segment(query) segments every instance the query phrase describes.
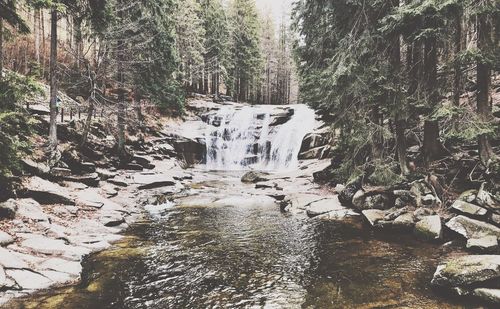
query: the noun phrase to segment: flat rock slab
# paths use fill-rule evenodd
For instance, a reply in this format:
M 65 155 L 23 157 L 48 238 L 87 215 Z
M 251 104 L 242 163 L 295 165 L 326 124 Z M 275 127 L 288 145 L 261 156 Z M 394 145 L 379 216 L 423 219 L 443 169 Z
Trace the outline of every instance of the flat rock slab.
M 345 209 L 340 203 L 337 196 L 333 198 L 328 198 L 316 201 L 313 202 L 306 207 L 306 212 L 308 216 L 313 217 L 331 212 Z
M 117 226 L 125 222 L 123 215 L 119 212 L 115 211 L 109 211 L 104 213 L 100 216 L 99 220 L 104 226 L 108 227 L 112 227 Z
M 487 215 L 487 211 L 486 209 L 481 207 L 464 201 L 458 200 L 457 200 L 451 206 L 453 210 L 462 214 L 467 215 L 479 217 L 483 217 Z
M 0 248 L 0 265 L 4 267 L 4 268 L 15 269 L 20 269 L 29 268 L 28 264 L 21 259 L 17 256 L 11 251 L 7 249 L 4 248 Z
M 67 273 L 71 275 L 78 276 L 81 274 L 82 268 L 81 264 L 79 262 L 71 261 L 59 258 L 51 258 L 37 265 L 37 269 L 46 270 L 50 270 L 62 272 Z
M 58 240 L 40 236 L 27 239 L 21 243 L 22 247 L 26 248 L 38 253 L 50 255 L 56 255 L 65 256 L 70 258 L 74 260 L 80 260 L 82 256 L 89 254 L 90 250 L 86 248 L 68 245 L 67 246 L 63 240 Z
M 48 278 L 38 273 L 28 270 L 19 270 L 6 270 L 7 275 L 13 279 L 22 289 L 27 290 L 34 290 L 45 289 L 49 287 L 55 283 Z
M 461 215 L 451 219 L 451 220 L 446 223 L 446 226 L 453 231 L 463 236 L 467 239 L 477 239 L 482 238 L 486 236 L 493 236 L 500 237 L 500 228 L 490 224 L 477 220 L 475 220 Z
M 134 182 L 139 185 L 139 189 L 143 190 L 144 189 L 152 189 L 164 187 L 169 186 L 173 186 L 177 183 L 176 182 L 170 175 L 158 174 L 154 174 L 156 175 L 138 175 L 134 176 Z
M 442 229 L 441 218 L 437 214 L 433 216 L 428 216 L 423 218 L 423 219 L 416 223 L 415 228 L 415 234 L 420 238 L 428 240 L 438 240 L 442 238 Z
M 3 231 L 0 231 L 0 246 L 5 246 L 10 244 L 14 242 L 14 238 L 10 235 L 7 233 Z
M 435 285 L 452 288 L 453 287 L 465 287 L 488 280 L 500 278 L 500 255 L 469 255 L 451 259 L 443 263 L 438 266 L 431 283 Z
M 498 248 L 498 240 L 496 236 L 487 236 L 477 239 L 468 239 L 466 247 L 469 249 L 473 250 L 484 251 L 493 251 Z
M 26 191 L 25 195 L 32 198 L 41 204 L 54 204 L 75 205 L 75 201 L 71 197 L 67 189 L 55 183 L 53 183 L 38 177 L 30 177 L 24 184 Z

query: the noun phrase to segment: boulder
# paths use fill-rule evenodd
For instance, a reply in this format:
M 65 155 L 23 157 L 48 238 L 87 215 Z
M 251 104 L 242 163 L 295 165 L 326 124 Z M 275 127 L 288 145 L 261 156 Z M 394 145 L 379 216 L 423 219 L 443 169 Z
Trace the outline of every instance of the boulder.
M 206 146 L 204 142 L 200 139 L 195 140 L 187 138 L 179 137 L 173 141 L 173 145 L 176 152 L 181 159 L 185 160 L 187 164 L 192 165 L 203 161 L 206 155 Z
M 329 157 L 330 150 L 330 146 L 326 145 L 327 146 L 322 146 L 311 149 L 300 153 L 298 157 L 299 160 L 304 160 L 323 159 Z
M 294 115 L 295 111 L 294 109 L 289 109 L 281 113 L 273 114 L 271 116 L 272 119 L 269 125 L 270 126 L 276 126 L 284 124 L 289 121 L 292 117 Z
M 485 252 L 490 252 L 495 251 L 498 247 L 498 240 L 496 236 L 486 236 L 481 238 L 475 239 L 468 239 L 467 242 L 466 246 L 468 249 Z
M 153 169 L 154 167 L 155 166 L 151 163 L 152 159 L 146 156 L 134 155 L 132 159 L 134 162 L 142 166 L 143 168 L 148 169 Z
M 494 279 L 500 279 L 500 255 L 468 255 L 463 257 L 454 258 L 439 265 L 435 273 L 431 282 L 433 285 L 450 288 L 457 287 L 461 287 L 465 288 L 471 285 Z
M 61 178 L 67 181 L 82 183 L 89 186 L 93 187 L 97 187 L 99 186 L 100 178 L 98 174 L 99 173 L 89 173 L 91 174 L 79 175 L 72 175 L 63 177 Z
M 363 216 L 369 224 L 373 227 L 374 227 L 378 226 L 380 221 L 383 221 L 387 211 L 375 209 L 370 209 L 368 210 L 363 210 L 362 213 Z
M 337 197 L 333 198 L 328 198 L 313 202 L 306 207 L 306 212 L 309 217 L 313 217 L 324 214 L 334 211 L 343 210 L 345 209 L 339 202 Z
M 343 206 L 352 206 L 352 201 L 354 196 L 361 188 L 361 178 L 359 178 L 347 184 L 345 188 L 340 192 L 339 193 L 339 200 Z
M 464 201 L 458 200 L 452 204 L 451 208 L 455 211 L 468 216 L 479 217 L 484 217 L 488 214 L 486 209 L 470 203 Z
M 57 184 L 44 180 L 38 177 L 30 177 L 24 184 L 25 189 L 24 196 L 32 198 L 41 204 L 54 204 L 75 205 L 74 200 L 70 196 L 66 189 Z
M 269 175 L 266 173 L 259 172 L 253 171 L 249 171 L 251 172 L 248 172 L 242 176 L 241 181 L 244 183 L 255 183 L 267 181 L 269 180 L 269 179 L 265 177 Z
M 358 210 L 374 209 L 387 210 L 392 206 L 390 202 L 390 198 L 385 194 L 378 194 L 370 195 L 366 194 L 363 190 L 359 190 L 353 197 L 352 202 L 353 207 Z
M 486 236 L 491 236 L 500 237 L 500 228 L 490 224 L 481 221 L 475 220 L 461 215 L 451 219 L 451 220 L 446 223 L 446 226 L 451 230 L 461 235 L 467 239 L 478 239 L 482 238 Z
M 491 303 L 498 304 L 500 304 L 500 289 L 482 288 L 477 288 L 473 290 L 473 295 L 479 298 L 484 301 Z
M 117 176 L 117 173 L 106 169 L 97 168 L 96 171 L 101 180 L 107 180 L 113 178 Z
M 427 240 L 438 240 L 442 238 L 442 229 L 441 218 L 437 215 L 425 217 L 423 219 L 416 223 L 415 228 L 415 234 L 420 238 Z
M 0 218 L 13 219 L 15 218 L 16 213 L 18 209 L 18 205 L 15 199 L 10 199 L 5 202 L 1 203 L 0 204 Z
M 134 182 L 139 185 L 139 190 L 152 189 L 159 188 L 169 186 L 173 186 L 177 183 L 176 182 L 171 176 L 159 174 L 156 174 L 152 175 L 138 175 L 134 176 Z
M 39 104 L 35 104 L 31 105 L 30 103 L 28 110 L 31 114 L 44 116 L 45 115 L 50 115 L 50 111 L 45 105 Z

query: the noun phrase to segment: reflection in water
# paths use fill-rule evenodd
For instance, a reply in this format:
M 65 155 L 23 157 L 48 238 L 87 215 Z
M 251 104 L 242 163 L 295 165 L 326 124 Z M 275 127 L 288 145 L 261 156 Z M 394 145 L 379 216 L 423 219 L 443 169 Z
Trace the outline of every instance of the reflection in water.
M 458 308 L 436 296 L 427 287 L 436 263 L 433 246 L 414 242 L 409 239 L 379 239 L 359 228 L 358 224 L 301 219 L 280 214 L 275 208 L 252 207 L 173 207 L 149 222 L 138 224 L 128 232 L 131 236 L 115 249 L 95 255 L 86 261 L 82 284 L 77 287 L 51 291 L 48 295 L 38 295 L 12 305 L 21 308 L 230 308 L 236 307 L 253 308 L 401 308 Z

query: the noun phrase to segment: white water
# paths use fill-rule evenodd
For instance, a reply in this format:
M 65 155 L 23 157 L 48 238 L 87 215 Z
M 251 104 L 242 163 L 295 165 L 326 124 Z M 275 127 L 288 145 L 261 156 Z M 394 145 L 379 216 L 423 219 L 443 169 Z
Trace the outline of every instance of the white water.
M 298 156 L 304 135 L 313 131 L 315 124 L 315 116 L 314 111 L 304 105 L 276 106 L 266 105 L 244 107 L 225 106 L 208 117 L 208 126 L 206 134 L 207 156 L 206 165 L 208 169 L 217 170 L 246 170 L 250 169 L 267 170 L 284 170 L 294 168 L 298 165 Z M 294 113 L 290 120 L 283 124 L 275 126 L 270 125 L 274 119 L 272 115 L 286 113 L 286 108 L 293 109 Z

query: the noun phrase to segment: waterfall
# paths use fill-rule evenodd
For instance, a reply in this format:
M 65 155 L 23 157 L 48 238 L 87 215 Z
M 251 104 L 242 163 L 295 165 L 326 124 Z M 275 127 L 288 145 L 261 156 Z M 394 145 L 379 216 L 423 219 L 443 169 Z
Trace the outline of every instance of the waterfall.
M 222 106 L 220 109 L 205 116 L 205 121 L 209 124 L 205 135 L 207 151 L 206 165 L 208 169 L 219 170 L 245 170 L 249 169 L 268 170 L 282 170 L 296 167 L 298 163 L 298 156 L 304 135 L 313 131 L 315 124 L 315 112 L 304 105 L 276 106 L 270 105 L 248 106 Z

